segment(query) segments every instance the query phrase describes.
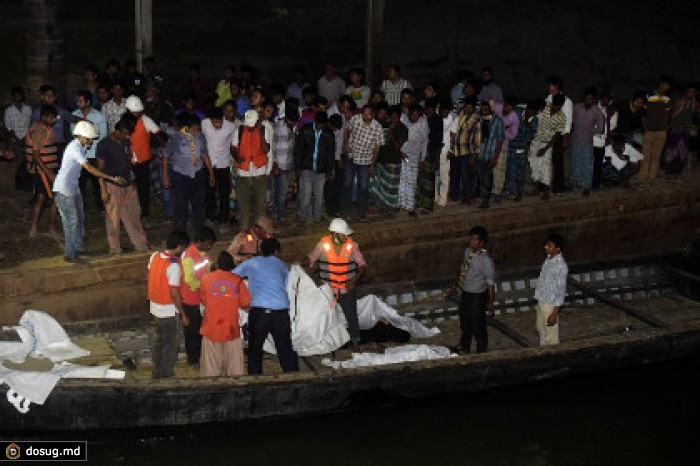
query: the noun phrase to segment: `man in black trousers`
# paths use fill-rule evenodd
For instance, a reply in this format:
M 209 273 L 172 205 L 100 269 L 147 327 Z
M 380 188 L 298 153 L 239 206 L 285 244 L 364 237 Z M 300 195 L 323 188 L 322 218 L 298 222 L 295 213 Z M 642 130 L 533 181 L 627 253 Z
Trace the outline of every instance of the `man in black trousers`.
M 476 353 L 486 352 L 488 347 L 488 338 L 486 320 L 486 313 L 494 315 L 495 277 L 495 267 L 494 262 L 484 247 L 488 241 L 488 235 L 486 229 L 480 226 L 474 226 L 469 233 L 469 244 L 464 253 L 461 269 L 456 281 L 448 291 L 452 294 L 459 288 L 461 292 L 459 308 L 460 327 L 462 332 L 459 344 L 452 350 L 457 353 L 469 353 L 473 336 L 476 341 Z

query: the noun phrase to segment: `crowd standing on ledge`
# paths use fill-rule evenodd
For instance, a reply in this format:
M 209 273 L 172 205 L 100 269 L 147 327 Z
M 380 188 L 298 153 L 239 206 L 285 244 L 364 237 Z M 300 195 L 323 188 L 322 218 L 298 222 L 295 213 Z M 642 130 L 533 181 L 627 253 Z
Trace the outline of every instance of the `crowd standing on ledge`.
M 348 74 L 348 86 L 330 62 L 314 86 L 299 68 L 288 86 L 276 83 L 264 88 L 258 84 L 253 68 L 226 66 L 221 80 L 213 87 L 202 80 L 198 65 L 191 65 L 177 109 L 170 103 L 172 84 L 149 57 L 141 74 L 130 59 L 122 73 L 118 61 L 110 60 L 103 72 L 91 64 L 84 69 L 84 87 L 68 100 L 73 112 L 59 105 L 55 87 L 49 84 L 40 86 L 40 103 L 33 110 L 25 102 L 23 88 L 12 87 L 12 103 L 4 111 L 2 157 L 17 159 L 16 186 L 33 193 L 33 214 L 28 236 L 37 237 L 42 209 L 50 207 L 49 234 L 55 235 L 56 207 L 61 205 L 53 179 L 63 166 L 64 153 L 79 121 L 91 122 L 97 135 L 80 150 L 88 164 L 127 181 L 122 187 L 87 170 L 80 172 L 78 187 L 83 203 L 89 186 L 93 210 L 105 213 L 108 243 L 111 253 L 119 253 L 118 226 L 122 220 L 136 249 L 144 248 L 141 222 L 149 217 L 152 193 L 160 194 L 164 212 L 178 230 L 216 224 L 223 234 L 235 223 L 240 230 L 250 229 L 253 219 L 271 214 L 275 224 L 319 223 L 322 218 L 383 216 L 402 211 L 413 217 L 452 203 L 471 204 L 477 198 L 482 209 L 508 198 L 519 202 L 525 193 L 526 160 L 536 192 L 544 201 L 569 189 L 580 189 L 585 197 L 604 184 L 629 186 L 630 182 L 646 183 L 658 177 L 662 168 L 668 178 L 678 177 L 690 161 L 691 135 L 695 135 L 698 121 L 697 84 L 691 84 L 672 95 L 673 79 L 662 75 L 655 89 L 614 102 L 612 92 L 587 88 L 581 96 L 566 96 L 562 79 L 554 75 L 546 81 L 541 99 L 519 99 L 502 91 L 490 67 L 484 67 L 478 79 L 463 71 L 449 92 L 442 92 L 434 82 L 425 83 L 419 91 L 402 74 L 399 65 L 390 65 L 380 87 L 372 90 L 364 81 L 364 70 L 353 67 Z M 288 199 L 296 198 L 296 214 L 288 218 Z M 79 216 L 63 209 L 62 218 Z

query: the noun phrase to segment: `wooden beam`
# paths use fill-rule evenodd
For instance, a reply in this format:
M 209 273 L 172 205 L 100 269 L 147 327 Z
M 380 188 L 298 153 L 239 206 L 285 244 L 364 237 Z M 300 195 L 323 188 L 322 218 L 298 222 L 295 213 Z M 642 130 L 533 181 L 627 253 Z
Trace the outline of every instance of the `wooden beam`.
M 654 328 L 666 328 L 668 325 L 664 322 L 652 316 L 641 311 L 628 306 L 624 304 L 619 300 L 605 295 L 596 291 L 589 287 L 588 287 L 570 277 L 568 279 L 569 285 L 587 295 L 601 302 L 626 313 L 626 314 L 644 322 Z

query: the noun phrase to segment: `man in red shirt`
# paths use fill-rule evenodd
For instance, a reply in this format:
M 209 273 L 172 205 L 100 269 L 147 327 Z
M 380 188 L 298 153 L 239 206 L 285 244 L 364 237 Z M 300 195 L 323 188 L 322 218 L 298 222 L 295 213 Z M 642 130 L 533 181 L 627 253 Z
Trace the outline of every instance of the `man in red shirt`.
M 222 251 L 217 258 L 217 270 L 206 274 L 202 279 L 199 291 L 204 310 L 203 320 L 200 330 L 202 337 L 202 354 L 200 368 L 200 375 L 204 377 L 211 376 L 230 376 L 241 375 L 245 374 L 244 365 L 243 346 L 239 324 L 239 308 L 247 308 L 250 304 L 251 297 L 245 283 L 241 277 L 230 272 L 234 266 L 233 258 L 228 252 Z

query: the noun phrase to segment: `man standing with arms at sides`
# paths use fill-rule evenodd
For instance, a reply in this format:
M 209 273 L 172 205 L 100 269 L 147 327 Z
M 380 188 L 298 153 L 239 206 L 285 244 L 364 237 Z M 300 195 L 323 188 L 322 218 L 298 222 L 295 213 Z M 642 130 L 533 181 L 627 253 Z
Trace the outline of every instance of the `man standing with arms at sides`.
M 326 98 L 329 105 L 336 102 L 345 92 L 345 83 L 343 79 L 339 77 L 336 73 L 335 65 L 329 61 L 325 66 L 324 71 L 324 75 L 319 78 L 318 83 L 318 94 Z
M 594 167 L 593 143 L 594 137 L 603 133 L 605 129 L 605 118 L 603 114 L 595 104 L 597 93 L 592 87 L 584 91 L 584 101 L 575 105 L 573 116 L 572 147 L 571 174 L 570 178 L 573 185 L 582 188 L 584 196 L 589 196 L 592 186 Z
M 148 297 L 150 304 L 150 312 L 156 323 L 156 339 L 153 351 L 153 379 L 168 378 L 174 375 L 174 365 L 177 360 L 180 334 L 179 327 L 180 319 L 185 327 L 190 323 L 183 309 L 180 292 L 182 272 L 179 257 L 190 242 L 187 233 L 179 231 L 173 231 L 166 240 L 166 249 L 155 253 L 151 256 L 148 266 Z
M 230 207 L 231 177 L 230 173 L 231 161 L 231 151 L 233 143 L 233 139 L 237 129 L 235 124 L 225 119 L 222 109 L 216 107 L 209 111 L 209 118 L 202 120 L 202 132 L 206 138 L 207 149 L 214 173 L 214 185 L 207 188 L 205 199 L 206 206 L 205 210 L 207 217 L 217 217 L 220 227 L 220 233 L 227 233 L 230 219 Z M 218 196 L 218 210 L 217 207 L 217 194 Z
M 573 120 L 573 103 L 563 92 L 564 82 L 559 76 L 551 76 L 548 81 L 548 94 L 546 98 L 546 103 L 553 103 L 554 97 L 559 96 L 564 97 L 564 102 L 560 105 L 565 118 L 565 126 L 561 134 L 555 137 L 552 148 L 551 157 L 551 188 L 553 193 L 557 195 L 563 194 L 565 187 L 564 152 L 568 146 Z
M 10 137 L 15 145 L 15 155 L 19 158 L 23 155 L 21 152 L 21 144 L 25 137 L 30 126 L 32 110 L 30 106 L 25 103 L 25 95 L 24 90 L 21 86 L 16 86 L 11 89 L 12 104 L 7 107 L 4 113 L 4 122 L 5 128 L 9 131 Z
M 382 125 L 374 119 L 374 109 L 367 104 L 362 110 L 361 115 L 355 115 L 349 121 L 344 134 L 344 152 L 349 155 L 347 162 L 343 167 L 345 174 L 341 211 L 345 214 L 349 213 L 353 188 L 353 180 L 357 175 L 358 192 L 358 215 L 361 220 L 366 216 L 369 200 L 369 192 L 368 188 L 370 167 L 376 159 L 384 139 Z
M 652 181 L 657 178 L 660 166 L 661 155 L 666 141 L 669 120 L 672 106 L 671 99 L 668 94 L 670 92 L 672 84 L 672 78 L 668 76 L 661 76 L 656 90 L 651 94 L 646 96 L 646 112 L 643 120 L 644 126 L 643 146 L 642 147 L 643 158 L 640 167 L 638 179 L 643 182 Z
M 32 221 L 29 233 L 30 238 L 38 237 L 38 225 L 43 207 L 48 199 L 52 198 L 52 183 L 56 176 L 59 165 L 55 135 L 52 128 L 56 121 L 58 112 L 55 106 L 47 105 L 41 105 L 41 119 L 30 127 L 25 139 L 27 171 L 32 175 L 35 197 L 32 215 Z M 49 206 L 50 223 L 49 228 L 49 235 L 54 237 L 57 217 L 57 208 L 55 202 Z
M 245 112 L 244 124 L 239 129 L 238 137 L 234 137 L 232 154 L 236 162 L 237 174 L 236 189 L 239 211 L 239 226 L 243 231 L 250 226 L 251 211 L 257 218 L 265 215 L 266 205 L 267 183 L 273 164 L 272 154 L 270 150 L 272 138 L 272 134 L 268 134 L 265 127 L 256 110 L 249 110 Z
M 248 285 L 251 296 L 251 304 L 248 322 L 249 332 L 248 371 L 250 375 L 257 375 L 262 374 L 263 345 L 267 336 L 271 334 L 273 338 L 281 367 L 284 372 L 295 372 L 299 371 L 297 355 L 292 346 L 291 337 L 291 323 L 289 313 L 289 300 L 287 292 L 288 270 L 287 265 L 275 256 L 280 249 L 280 242 L 275 238 L 267 238 L 260 243 L 260 256 L 254 257 L 235 268 L 232 272 L 249 280 Z
M 200 332 L 202 336 L 202 350 L 200 370 L 200 377 L 212 377 L 225 376 L 230 377 L 245 374 L 243 345 L 239 323 L 239 308 L 248 308 L 251 299 L 247 286 L 241 277 L 231 272 L 234 267 L 233 259 L 228 252 L 222 251 L 217 258 L 216 271 L 205 274 L 201 281 L 199 292 L 204 309 Z
M 488 238 L 486 228 L 479 226 L 474 226 L 469 233 L 469 247 L 465 250 L 459 275 L 454 284 L 447 290 L 452 295 L 459 287 L 461 291 L 459 309 L 460 328 L 462 332 L 459 344 L 452 350 L 457 353 L 469 353 L 473 336 L 476 341 L 476 353 L 486 352 L 488 348 L 488 338 L 486 318 L 486 313 L 493 316 L 495 312 L 494 308 L 495 286 L 495 267 L 494 262 L 485 248 Z
M 535 298 L 538 302 L 536 320 L 536 328 L 540 338 L 540 346 L 554 345 L 559 343 L 559 329 L 558 316 L 565 299 L 568 270 L 568 266 L 562 255 L 564 241 L 563 236 L 557 233 L 551 233 L 544 245 L 546 257 L 541 269 L 535 292 Z
M 341 306 L 347 322 L 352 345 L 357 346 L 360 341 L 360 335 L 357 311 L 357 294 L 356 287 L 358 282 L 366 272 L 366 262 L 357 244 L 352 238 L 353 231 L 342 218 L 334 218 L 329 227 L 330 234 L 324 237 L 307 256 L 312 270 L 318 265 L 321 280 L 329 285 L 334 292 L 337 303 Z

